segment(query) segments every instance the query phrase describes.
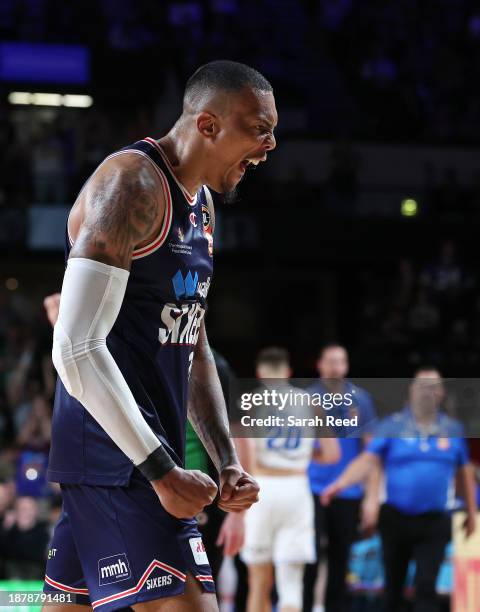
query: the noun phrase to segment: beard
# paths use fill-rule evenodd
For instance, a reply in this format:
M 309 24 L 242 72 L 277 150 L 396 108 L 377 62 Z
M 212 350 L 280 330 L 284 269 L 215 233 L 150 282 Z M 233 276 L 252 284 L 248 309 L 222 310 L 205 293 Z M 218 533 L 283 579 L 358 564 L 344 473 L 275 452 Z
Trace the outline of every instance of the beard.
M 230 205 L 236 203 L 239 199 L 238 186 L 237 186 L 230 190 L 228 190 L 222 191 L 222 199 L 224 204 Z
M 238 201 L 238 186 L 241 181 L 241 179 L 232 189 L 228 184 L 227 180 L 223 180 L 221 186 L 221 191 L 220 193 L 223 203 L 228 204 L 228 205 L 233 204 Z
M 245 179 L 245 174 L 236 184 L 233 188 L 230 188 L 226 180 L 222 181 L 221 188 L 221 192 L 220 192 L 223 203 L 230 205 L 239 202 L 240 199 L 239 194 L 239 187 L 240 183 Z

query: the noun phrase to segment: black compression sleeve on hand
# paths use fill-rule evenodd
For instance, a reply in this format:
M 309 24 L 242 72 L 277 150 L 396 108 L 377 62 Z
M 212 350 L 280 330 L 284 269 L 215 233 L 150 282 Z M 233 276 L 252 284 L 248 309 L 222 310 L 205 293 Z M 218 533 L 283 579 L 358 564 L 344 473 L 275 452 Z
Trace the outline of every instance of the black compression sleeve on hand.
M 145 477 L 150 481 L 160 479 L 164 476 L 176 466 L 175 462 L 172 459 L 163 445 L 161 445 L 148 456 L 146 460 L 136 466 Z

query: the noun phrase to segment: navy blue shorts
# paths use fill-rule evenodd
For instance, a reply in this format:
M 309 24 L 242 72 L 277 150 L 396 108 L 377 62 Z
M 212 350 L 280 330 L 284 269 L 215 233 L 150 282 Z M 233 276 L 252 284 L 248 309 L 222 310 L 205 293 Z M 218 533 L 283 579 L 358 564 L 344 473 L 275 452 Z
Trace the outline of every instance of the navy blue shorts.
M 83 485 L 61 485 L 63 500 L 62 514 L 55 528 L 48 555 L 44 588 L 44 592 L 76 594 L 76 603 L 88 604 L 102 612 L 123 608 L 140 602 L 182 594 L 185 588 L 186 574 L 190 573 L 201 583 L 204 590 L 213 593 L 215 589 L 207 556 L 195 520 L 182 520 L 174 518 L 163 509 L 156 494 L 148 481 L 135 469 L 128 487 L 114 487 Z

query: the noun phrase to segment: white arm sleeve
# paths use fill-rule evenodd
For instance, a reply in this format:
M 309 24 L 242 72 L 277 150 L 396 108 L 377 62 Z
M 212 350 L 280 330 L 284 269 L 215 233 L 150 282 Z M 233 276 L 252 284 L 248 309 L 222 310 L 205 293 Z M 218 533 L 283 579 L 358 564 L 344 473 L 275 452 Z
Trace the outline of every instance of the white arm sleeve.
M 52 360 L 68 393 L 77 399 L 95 419 L 118 446 L 137 466 L 148 460 L 158 465 L 150 479 L 161 476 L 175 465 L 153 431 L 144 419 L 130 390 L 120 370 L 107 348 L 106 339 L 119 313 L 125 292 L 129 275 L 128 271 L 89 259 L 72 257 L 68 262 L 62 288 L 58 319 L 54 328 Z

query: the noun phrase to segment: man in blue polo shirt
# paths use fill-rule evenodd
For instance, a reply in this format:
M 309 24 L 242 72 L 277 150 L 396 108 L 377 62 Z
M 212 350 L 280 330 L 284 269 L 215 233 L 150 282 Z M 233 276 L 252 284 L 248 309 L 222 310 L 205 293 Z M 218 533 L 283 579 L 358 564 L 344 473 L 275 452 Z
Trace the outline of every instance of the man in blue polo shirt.
M 416 561 L 414 612 L 436 612 L 438 607 L 435 589 L 436 579 L 444 554 L 445 547 L 450 538 L 451 524 L 448 508 L 456 469 L 463 480 L 467 516 L 465 530 L 467 537 L 475 530 L 476 505 L 474 474 L 468 458 L 468 451 L 461 424 L 439 411 L 444 395 L 444 389 L 439 372 L 433 368 L 423 368 L 416 373 L 410 388 L 410 405 L 401 412 L 388 417 L 380 424 L 367 448 L 322 494 L 322 503 L 326 504 L 342 490 L 364 479 L 372 467 L 383 464 L 386 478 L 386 502 L 381 509 L 380 524 L 385 570 L 385 610 L 396 612 L 402 609 L 403 592 L 408 565 L 411 558 Z
M 352 437 L 352 431 L 342 427 L 332 427 L 340 445 L 341 457 L 338 463 L 327 465 L 312 461 L 309 466 L 308 473 L 315 506 L 315 531 L 317 555 L 317 563 L 307 565 L 304 577 L 304 589 L 303 612 L 311 612 L 313 607 L 314 591 L 318 567 L 318 560 L 322 558 L 321 544 L 324 536 L 328 538 L 327 557 L 328 573 L 325 597 L 325 612 L 345 612 L 348 608 L 348 596 L 346 584 L 346 574 L 350 548 L 357 534 L 360 509 L 362 514 L 362 525 L 368 528 L 372 522 L 376 522 L 375 512 L 378 511 L 378 482 L 380 470 L 373 471 L 367 486 L 367 493 L 364 498 L 364 487 L 359 483 L 345 489 L 327 509 L 320 504 L 319 496 L 343 471 L 348 464 L 360 454 L 369 438 L 368 433 L 375 422 L 375 413 L 372 400 L 368 393 L 345 379 L 349 369 L 348 356 L 346 349 L 338 344 L 329 344 L 321 349 L 316 366 L 321 377 L 307 390 L 313 394 L 337 393 L 352 398 L 352 403 L 348 401 L 341 405 L 333 407 L 326 412 L 330 415 L 343 418 L 358 416 L 359 430 Z

